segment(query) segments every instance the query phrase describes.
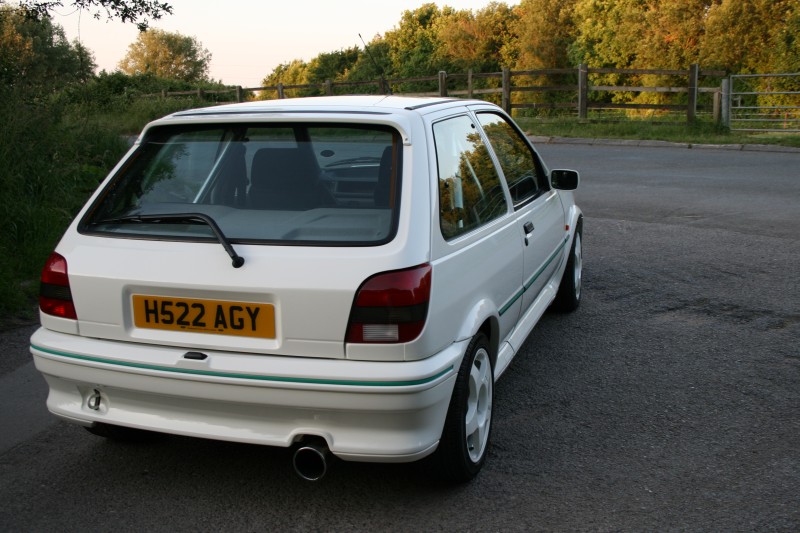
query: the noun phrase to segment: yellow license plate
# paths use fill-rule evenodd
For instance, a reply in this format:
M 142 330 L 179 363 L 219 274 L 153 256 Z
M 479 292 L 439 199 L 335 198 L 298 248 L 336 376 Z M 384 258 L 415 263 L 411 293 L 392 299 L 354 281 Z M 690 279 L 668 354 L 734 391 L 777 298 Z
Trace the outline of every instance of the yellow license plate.
M 275 312 L 272 304 L 169 297 L 145 295 L 132 295 L 134 323 L 137 327 L 164 330 L 206 333 L 275 339 Z

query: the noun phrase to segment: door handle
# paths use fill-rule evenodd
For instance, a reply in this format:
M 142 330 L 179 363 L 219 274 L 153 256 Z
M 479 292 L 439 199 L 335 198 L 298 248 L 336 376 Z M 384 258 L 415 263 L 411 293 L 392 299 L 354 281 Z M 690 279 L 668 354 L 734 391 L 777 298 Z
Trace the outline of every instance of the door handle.
M 529 246 L 529 238 L 528 238 L 535 228 L 532 222 L 529 221 L 525 223 L 524 222 L 523 229 L 525 233 L 525 237 L 524 240 L 525 246 Z

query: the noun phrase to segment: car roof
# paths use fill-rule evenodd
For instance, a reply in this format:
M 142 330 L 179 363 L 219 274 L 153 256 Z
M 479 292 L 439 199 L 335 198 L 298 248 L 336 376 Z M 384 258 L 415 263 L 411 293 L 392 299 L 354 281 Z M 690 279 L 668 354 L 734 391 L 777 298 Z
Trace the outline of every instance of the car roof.
M 461 106 L 471 104 L 487 104 L 483 101 L 454 98 L 380 95 L 358 95 L 356 96 L 327 96 L 255 101 L 188 110 L 174 113 L 169 118 L 180 118 L 262 114 L 269 113 L 331 113 L 354 114 L 381 114 L 411 112 L 427 112 L 454 106 Z

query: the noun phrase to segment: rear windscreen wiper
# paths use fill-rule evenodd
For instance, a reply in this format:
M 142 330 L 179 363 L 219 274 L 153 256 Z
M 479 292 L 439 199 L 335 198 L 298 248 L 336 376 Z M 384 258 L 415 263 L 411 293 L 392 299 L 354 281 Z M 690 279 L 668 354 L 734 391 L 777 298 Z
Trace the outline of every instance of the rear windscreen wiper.
M 239 268 L 244 264 L 245 260 L 235 252 L 230 242 L 214 219 L 207 215 L 202 213 L 171 213 L 168 214 L 132 215 L 105 219 L 95 222 L 95 224 L 143 223 L 195 222 L 200 222 L 206 224 L 231 258 L 233 268 Z

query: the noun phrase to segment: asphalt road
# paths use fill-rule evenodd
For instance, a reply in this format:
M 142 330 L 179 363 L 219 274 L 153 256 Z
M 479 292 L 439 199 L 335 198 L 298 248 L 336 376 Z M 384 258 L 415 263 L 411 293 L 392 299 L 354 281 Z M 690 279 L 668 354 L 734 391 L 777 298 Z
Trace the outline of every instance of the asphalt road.
M 585 213 L 584 238 L 585 292 L 580 309 L 571 315 L 546 314 L 496 388 L 493 443 L 485 470 L 470 484 L 452 487 L 429 482 L 425 465 L 336 464 L 320 483 L 302 482 L 293 475 L 287 450 L 167 436 L 154 442 L 134 445 L 108 442 L 47 416 L 44 404 L 47 389 L 33 369 L 26 351 L 30 327 L 7 331 L 0 336 L 0 424 L 0 531 L 286 531 L 480 531 L 593 530 L 800 531 L 800 268 L 800 154 L 558 144 L 539 147 L 551 167 L 581 170 L 582 182 L 577 198 Z

